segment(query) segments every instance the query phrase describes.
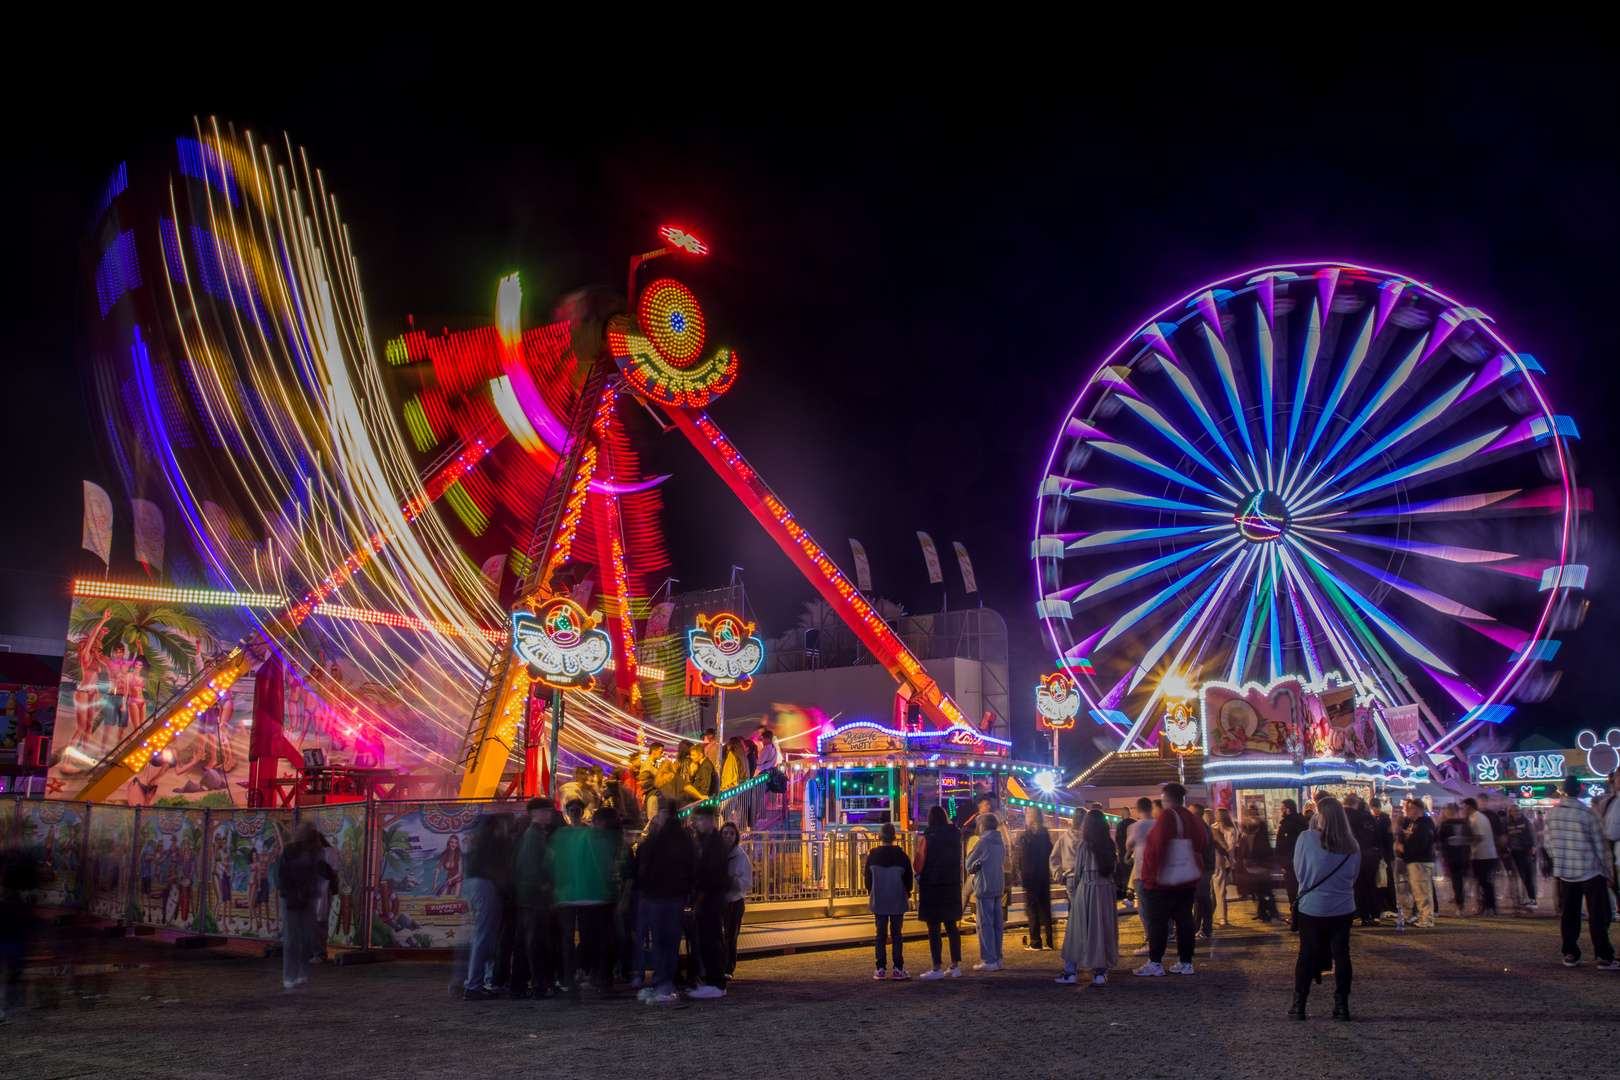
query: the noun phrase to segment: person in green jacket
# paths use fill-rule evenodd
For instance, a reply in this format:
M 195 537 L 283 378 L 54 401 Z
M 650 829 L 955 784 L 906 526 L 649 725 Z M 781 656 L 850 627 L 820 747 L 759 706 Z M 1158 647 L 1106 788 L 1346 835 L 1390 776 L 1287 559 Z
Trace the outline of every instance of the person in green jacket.
M 564 986 L 569 993 L 578 992 L 580 975 L 586 975 L 594 987 L 605 992 L 611 990 L 605 946 L 613 896 L 613 871 L 617 853 L 608 830 L 571 824 L 558 830 L 551 838 L 544 862 L 553 886 L 552 912 L 562 952 Z M 584 806 L 577 799 L 566 806 L 570 818 L 576 821 Z

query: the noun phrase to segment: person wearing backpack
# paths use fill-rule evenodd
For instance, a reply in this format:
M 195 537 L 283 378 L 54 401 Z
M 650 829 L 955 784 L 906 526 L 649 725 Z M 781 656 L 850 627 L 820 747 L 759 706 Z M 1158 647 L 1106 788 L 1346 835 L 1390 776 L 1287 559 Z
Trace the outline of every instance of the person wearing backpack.
M 314 922 L 322 879 L 335 884 L 336 873 L 323 857 L 325 842 L 312 821 L 300 824 L 293 843 L 284 848 L 278 866 L 277 877 L 282 905 L 283 951 L 283 976 L 285 988 L 290 990 L 308 983 L 308 966 L 315 940 Z
M 1186 790 L 1181 784 L 1172 782 L 1163 787 L 1163 809 L 1155 822 L 1143 848 L 1141 876 L 1143 889 L 1142 908 L 1148 936 L 1148 962 L 1132 973 L 1138 976 L 1161 976 L 1167 973 L 1161 962 L 1166 949 L 1169 926 L 1173 920 L 1177 932 L 1178 962 L 1168 969 L 1171 974 L 1192 975 L 1197 926 L 1193 907 L 1202 873 L 1202 862 L 1211 840 L 1202 822 L 1183 806 Z

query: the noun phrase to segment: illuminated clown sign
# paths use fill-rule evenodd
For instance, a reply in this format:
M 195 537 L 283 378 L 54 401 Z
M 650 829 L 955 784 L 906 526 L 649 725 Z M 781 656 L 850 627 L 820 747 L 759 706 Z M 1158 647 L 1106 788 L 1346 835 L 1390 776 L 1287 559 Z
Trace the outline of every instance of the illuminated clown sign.
M 596 621 L 568 596 L 558 596 L 543 602 L 534 613 L 517 611 L 512 616 L 512 648 L 530 667 L 532 675 L 542 684 L 555 689 L 591 689 L 594 685 L 594 676 L 605 667 L 611 654 L 611 643 L 608 635 L 596 628 Z
M 1053 729 L 1068 729 L 1073 727 L 1080 708 L 1080 698 L 1073 678 L 1063 671 L 1043 676 L 1036 688 L 1036 704 L 1038 713 L 1046 725 Z
M 711 617 L 700 614 L 697 618 L 697 628 L 688 632 L 689 655 L 703 682 L 721 690 L 745 690 L 750 687 L 753 675 L 764 665 L 764 644 L 762 638 L 755 634 L 755 626 L 730 613 L 721 613 Z

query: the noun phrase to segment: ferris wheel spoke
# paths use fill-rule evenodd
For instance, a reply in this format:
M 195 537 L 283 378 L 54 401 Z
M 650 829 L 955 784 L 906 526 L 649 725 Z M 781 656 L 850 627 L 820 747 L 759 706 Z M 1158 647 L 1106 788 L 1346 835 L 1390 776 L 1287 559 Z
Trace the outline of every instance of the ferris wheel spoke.
M 1390 523 L 1407 518 L 1438 520 L 1454 517 L 1511 516 L 1541 516 L 1561 512 L 1565 493 L 1560 488 L 1548 487 L 1530 491 L 1514 489 L 1455 497 L 1407 505 L 1388 505 L 1351 511 L 1345 511 L 1299 519 L 1313 521 L 1330 521 L 1335 524 L 1354 521 L 1362 525 Z M 1577 494 L 1583 498 L 1582 510 L 1591 510 L 1590 492 L 1582 488 Z
M 1355 344 L 1340 371 L 1332 389 L 1318 416 L 1311 435 L 1300 458 L 1301 464 L 1309 460 L 1312 452 L 1334 419 L 1337 410 L 1351 384 L 1359 373 L 1368 353 L 1372 341 L 1373 317 L 1370 312 L 1364 320 Z
M 1230 548 L 1195 568 L 1185 576 L 1125 613 L 1111 625 L 1108 631 L 1098 642 L 1098 650 L 1105 648 L 1143 619 L 1151 614 L 1173 597 L 1190 587 L 1206 573 L 1232 555 L 1236 548 Z
M 1245 475 L 1244 469 L 1226 438 L 1220 430 L 1197 388 L 1186 372 L 1174 361 L 1160 356 L 1161 367 L 1171 380 L 1208 435 L 1222 453 L 1230 462 L 1240 477 Z
M 1297 546 L 1307 568 L 1323 587 L 1336 590 L 1358 609 L 1364 617 L 1372 622 L 1414 659 L 1453 675 L 1457 674 L 1456 670 L 1342 578 L 1335 574 L 1315 555 Z
M 1243 615 L 1242 625 L 1227 678 L 1232 684 L 1240 684 L 1248 664 L 1257 614 L 1270 604 L 1269 588 L 1272 571 L 1270 553 L 1266 551 L 1258 557 L 1250 598 Z
M 1083 482 L 1070 482 L 1078 485 L 1065 492 L 1066 498 L 1135 507 L 1145 509 L 1158 509 L 1218 517 L 1229 516 L 1228 512 L 1169 499 L 1127 491 L 1119 488 L 1080 486 Z
M 1343 430 L 1333 444 L 1323 455 L 1315 472 L 1331 464 L 1357 434 L 1375 435 L 1382 426 L 1378 421 L 1378 414 L 1406 385 L 1417 366 L 1427 335 L 1424 335 L 1379 388 L 1367 401 L 1356 416 Z M 1464 380 L 1459 389 L 1468 382 Z
M 1225 573 L 1210 584 L 1204 591 L 1162 635 L 1146 650 L 1137 666 L 1128 688 L 1133 689 L 1154 670 L 1168 649 L 1191 630 L 1195 639 L 1246 563 L 1252 563 L 1252 558 L 1235 560 Z
M 1512 553 L 1478 549 L 1457 545 L 1440 544 L 1397 537 L 1385 537 L 1369 534 L 1301 527 L 1300 532 L 1324 533 L 1341 542 L 1427 556 L 1456 564 L 1497 571 L 1539 581 L 1544 570 L 1557 565 L 1555 560 L 1522 557 Z
M 1235 501 L 1227 498 L 1189 476 L 1154 460 L 1140 450 L 1116 441 L 1090 440 L 1088 444 L 1095 449 L 1176 483 L 1189 487 L 1229 505 L 1235 505 Z
M 1066 543 L 1065 553 L 1081 552 L 1120 551 L 1149 546 L 1158 546 L 1165 540 L 1175 541 L 1201 533 L 1207 533 L 1221 528 L 1213 525 L 1194 525 L 1189 526 L 1116 530 L 1084 534 L 1070 534 L 1073 538 Z
M 1268 465 L 1276 446 L 1274 425 L 1275 399 L 1275 368 L 1274 343 L 1269 314 L 1257 304 L 1255 308 L 1258 361 L 1263 427 Z
M 1236 427 L 1251 462 L 1258 459 L 1247 421 L 1247 409 L 1241 398 L 1240 388 L 1234 369 L 1233 360 L 1224 343 L 1211 329 L 1210 324 L 1206 321 L 1200 324 L 1205 342 L 1211 353 Z
M 1242 494 L 1229 481 L 1225 472 L 1217 466 L 1167 421 L 1159 411 L 1142 398 L 1121 396 L 1119 400 L 1180 450 L 1203 466 L 1234 494 Z
M 1285 470 L 1287 461 L 1291 458 L 1301 420 L 1305 411 L 1305 403 L 1309 387 L 1312 381 L 1320 351 L 1322 328 L 1322 322 L 1316 300 L 1313 298 L 1301 355 L 1299 370 L 1296 375 L 1296 388 L 1289 423 L 1289 435 L 1284 454 Z
M 1229 545 L 1235 542 L 1227 537 L 1192 547 L 1106 575 L 1092 582 L 1084 583 L 1051 595 L 1051 598 L 1067 600 L 1073 609 L 1083 610 L 1102 602 L 1106 595 L 1147 575 L 1167 568 L 1219 545 Z
M 1391 586 L 1407 596 L 1436 611 L 1451 617 L 1512 651 L 1521 649 L 1532 640 L 1528 633 L 1503 623 L 1484 613 L 1434 591 L 1415 584 L 1399 576 L 1370 565 L 1342 552 L 1335 552 L 1338 558 L 1378 581 Z
M 1407 483 L 1421 479 L 1423 483 L 1430 483 L 1443 478 L 1497 441 L 1508 429 L 1499 428 L 1408 465 L 1375 476 L 1339 494 L 1332 495 L 1299 508 L 1301 514 L 1336 501 L 1348 500 L 1377 491 L 1396 483 Z
M 1464 379 L 1371 445 L 1346 464 L 1340 472 L 1342 476 L 1353 476 L 1356 471 L 1410 436 L 1444 416 L 1461 395 L 1471 380 Z

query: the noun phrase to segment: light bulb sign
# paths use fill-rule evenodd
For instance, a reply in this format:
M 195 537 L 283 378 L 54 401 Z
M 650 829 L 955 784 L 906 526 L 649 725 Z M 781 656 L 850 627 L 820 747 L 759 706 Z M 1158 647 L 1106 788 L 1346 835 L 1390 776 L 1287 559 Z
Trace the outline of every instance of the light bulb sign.
M 512 649 L 529 665 L 531 674 L 536 680 L 553 689 L 591 689 L 595 683 L 594 676 L 605 667 L 611 654 L 611 643 L 607 634 L 596 628 L 596 620 L 568 596 L 558 596 L 543 602 L 534 612 L 518 611 L 512 615 Z
M 1037 711 L 1044 725 L 1055 730 L 1065 730 L 1073 727 L 1080 708 L 1080 699 L 1074 679 L 1065 672 L 1056 672 L 1042 677 L 1036 688 L 1036 703 Z
M 753 676 L 763 665 L 765 657 L 763 639 L 755 633 L 755 625 L 744 621 L 736 615 L 722 612 L 713 616 L 698 615 L 696 628 L 688 632 L 689 655 L 703 683 L 721 690 L 747 690 L 751 685 Z

